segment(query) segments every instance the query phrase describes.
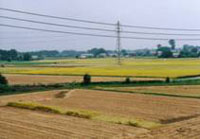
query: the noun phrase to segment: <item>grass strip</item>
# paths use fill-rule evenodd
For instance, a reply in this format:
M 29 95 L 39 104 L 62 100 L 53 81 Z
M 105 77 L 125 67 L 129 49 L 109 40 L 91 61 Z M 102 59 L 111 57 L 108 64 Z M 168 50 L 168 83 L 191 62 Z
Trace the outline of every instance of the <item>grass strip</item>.
M 143 128 L 148 129 L 154 128 L 160 126 L 162 124 L 149 121 L 139 119 L 122 117 L 116 116 L 104 115 L 96 112 L 85 110 L 69 110 L 65 111 L 51 106 L 46 106 L 38 104 L 32 103 L 11 102 L 10 102 L 5 106 L 7 106 L 17 108 L 27 109 L 29 110 L 45 112 L 57 114 L 71 116 L 81 118 L 89 119 L 97 121 L 107 122 L 110 123 L 126 125 L 131 126 Z
M 99 88 L 92 88 L 91 90 L 105 91 L 109 91 L 121 93 L 128 93 L 141 94 L 145 95 L 160 96 L 172 97 L 185 98 L 200 99 L 200 96 L 195 96 L 181 95 L 172 94 L 162 93 L 147 92 L 143 92 L 129 91 L 122 90 L 112 89 L 106 88 L 106 89 L 98 87 Z
M 50 106 L 40 105 L 41 104 L 27 103 L 13 102 L 9 102 L 7 105 L 7 106 L 12 107 L 26 109 L 30 110 L 39 111 L 45 112 L 58 114 L 72 116 L 82 118 L 91 119 L 94 114 L 95 116 L 95 113 L 94 112 L 84 111 L 80 111 L 72 110 L 64 111 L 60 109 Z

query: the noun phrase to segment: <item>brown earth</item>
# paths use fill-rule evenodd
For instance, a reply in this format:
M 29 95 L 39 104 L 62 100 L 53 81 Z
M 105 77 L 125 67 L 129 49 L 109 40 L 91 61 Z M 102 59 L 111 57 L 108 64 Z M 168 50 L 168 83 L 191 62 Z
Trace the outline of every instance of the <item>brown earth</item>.
M 135 92 L 156 93 L 170 94 L 177 95 L 194 96 L 200 96 L 200 85 L 185 85 L 183 86 L 157 86 L 141 87 L 119 87 L 113 88 L 111 89 L 122 91 L 131 91 Z
M 62 83 L 79 82 L 81 82 L 83 77 L 81 76 L 60 76 L 42 75 L 30 75 L 12 74 L 4 74 L 4 75 L 8 80 L 9 84 L 14 85 L 24 84 L 22 85 L 31 84 L 47 84 Z M 125 78 L 121 77 L 92 77 L 92 81 L 95 82 L 101 82 L 118 81 L 125 81 Z M 133 79 L 137 81 L 140 80 L 144 81 L 149 80 L 163 80 L 159 78 L 135 78 Z
M 59 91 L 49 91 L 41 93 L 25 94 L 10 96 L 4 96 L 0 97 L 0 104 L 6 104 L 7 102 L 18 101 L 33 102 L 37 102 L 45 105 L 54 106 L 64 109 L 75 109 L 97 111 L 103 113 L 107 115 L 113 115 L 127 117 L 127 118 L 132 117 L 152 121 L 166 123 L 171 122 L 178 121 L 192 117 L 198 116 L 200 113 L 199 108 L 200 110 L 200 100 L 196 99 L 176 98 L 171 97 L 155 96 L 137 94 L 119 93 L 103 91 L 85 90 L 73 90 L 66 94 L 68 95 L 62 99 L 54 97 Z
M 146 120 L 165 123 L 172 120 L 172 121 L 177 120 L 181 117 L 187 117 L 194 116 L 200 114 L 200 100 L 196 99 L 175 98 L 169 97 L 155 96 L 135 94 L 108 92 L 104 91 L 84 90 L 74 90 L 68 98 L 62 100 L 56 99 L 40 101 L 40 103 L 47 105 L 56 106 L 68 109 L 68 108 L 79 109 L 83 109 L 102 112 L 106 114 L 113 115 L 129 117 L 133 117 Z
M 126 139 L 200 139 L 200 100 L 196 99 L 177 98 L 145 95 L 137 94 L 119 93 L 103 91 L 83 90 L 55 90 L 57 91 L 50 91 L 16 95 L 4 96 L 0 96 L 0 139 L 25 139 L 47 139 L 78 138 L 82 139 L 89 138 L 103 138 Z M 134 117 L 154 121 L 164 121 L 165 124 L 161 127 L 149 130 L 128 126 L 126 126 L 108 123 L 98 121 L 59 115 L 12 108 L 3 106 L 8 102 L 13 102 L 11 101 L 31 102 L 35 102 L 47 105 L 56 106 L 65 109 L 80 109 L 98 111 L 107 114 L 128 117 Z M 64 98 L 57 98 L 56 95 L 63 91 L 67 92 L 66 93 Z
M 26 102 L 24 101 L 31 102 L 38 102 L 47 100 L 51 100 L 51 99 L 55 98 L 56 94 L 57 94 L 62 91 L 66 91 L 66 92 L 69 90 L 55 90 L 53 91 L 38 92 L 34 93 L 26 93 L 28 94 L 24 93 L 25 94 L 12 95 L 0 96 L 0 106 L 4 106 L 5 105 L 9 102 Z
M 200 117 L 196 117 L 191 119 L 179 122 L 174 123 L 164 126 L 160 128 L 154 129 L 152 131 L 145 133 L 140 134 L 142 135 L 137 135 L 137 137 L 133 136 L 126 137 L 126 139 L 161 139 L 199 139 L 200 137 Z M 124 138 L 123 136 L 122 138 Z
M 84 119 L 66 116 L 44 113 L 20 109 L 16 109 L 7 107 L 0 107 L 0 138 L 3 139 L 77 139 L 102 138 L 109 139 L 119 135 L 119 134 L 123 134 L 123 137 L 129 136 L 133 136 L 146 132 L 148 130 L 139 128 L 133 127 L 107 123 Z

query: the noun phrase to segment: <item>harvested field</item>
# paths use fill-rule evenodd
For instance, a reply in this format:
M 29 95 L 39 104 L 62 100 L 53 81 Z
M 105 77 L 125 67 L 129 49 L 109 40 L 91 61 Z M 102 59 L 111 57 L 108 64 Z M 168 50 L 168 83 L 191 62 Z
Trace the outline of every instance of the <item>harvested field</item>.
M 119 93 L 102 91 L 86 90 L 73 90 L 68 92 L 64 98 L 56 98 L 56 94 L 61 91 L 51 91 L 40 93 L 28 94 L 9 96 L 2 96 L 0 100 L 1 104 L 6 104 L 6 102 L 20 101 L 23 102 L 37 102 L 44 105 L 53 106 L 58 107 L 64 109 L 75 109 L 95 111 L 100 112 L 107 115 L 118 116 L 129 118 L 134 117 L 134 118 L 143 119 L 149 121 L 159 122 L 164 123 L 169 123 L 180 120 L 189 118 L 194 116 L 194 117 L 200 114 L 200 100 L 196 99 L 176 98 L 169 97 L 155 96 L 137 94 Z
M 175 123 L 170 124 L 157 129 L 154 129 L 150 132 L 139 135 L 137 137 L 133 136 L 130 135 L 129 138 L 132 139 L 132 138 L 139 139 L 173 139 L 199 139 L 200 137 L 200 117 L 196 117 L 196 118 L 191 119 Z
M 198 85 L 185 85 L 183 86 L 157 86 L 141 87 L 123 87 L 107 88 L 110 89 L 120 91 L 136 92 L 143 93 L 143 92 L 147 93 L 151 93 L 168 94 L 176 95 L 187 96 L 195 96 L 200 97 L 200 86 Z
M 5 105 L 9 102 L 16 102 L 14 101 L 22 102 L 26 101 L 31 102 L 37 102 L 41 101 L 50 100 L 54 98 L 55 96 L 56 98 L 56 94 L 62 91 L 64 91 L 62 90 L 57 90 L 53 91 L 39 92 L 34 93 L 24 94 L 12 95 L 4 96 L 0 96 L 0 106 L 4 106 Z M 69 90 L 64 90 L 65 91 L 67 92 Z
M 8 107 L 0 107 L 0 138 L 3 139 L 40 139 L 62 139 L 81 138 L 79 139 L 86 138 L 112 138 L 121 134 L 125 137 L 128 135 L 136 136 L 135 135 L 147 132 L 147 130 L 145 129 L 138 128 L 127 126 L 112 124 L 101 122 L 67 116 L 62 116 L 58 115 L 35 112 L 27 110 L 10 108 Z
M 57 106 L 64 108 L 84 109 L 87 110 L 98 111 L 109 115 L 113 115 L 129 117 L 133 117 L 146 120 L 165 123 L 169 120 L 173 119 L 177 119 L 177 120 L 181 117 L 186 117 L 194 115 L 200 114 L 200 100 L 193 99 L 173 98 L 171 97 L 151 96 L 136 94 L 126 94 L 111 92 L 102 91 L 84 90 L 75 90 L 71 92 L 70 96 L 62 101 L 57 99 L 42 101 L 39 102 L 46 105 Z
M 77 82 L 81 82 L 83 77 L 81 76 L 59 76 L 41 75 L 31 75 L 13 74 L 7 74 L 3 75 L 8 79 L 9 84 L 13 85 L 17 85 L 21 84 L 23 85 L 30 84 L 47 84 L 64 83 Z M 95 82 L 101 82 L 118 81 L 125 81 L 125 78 L 121 77 L 92 77 L 92 81 Z M 164 80 L 160 78 L 134 78 L 135 81 L 143 81 L 160 80 Z

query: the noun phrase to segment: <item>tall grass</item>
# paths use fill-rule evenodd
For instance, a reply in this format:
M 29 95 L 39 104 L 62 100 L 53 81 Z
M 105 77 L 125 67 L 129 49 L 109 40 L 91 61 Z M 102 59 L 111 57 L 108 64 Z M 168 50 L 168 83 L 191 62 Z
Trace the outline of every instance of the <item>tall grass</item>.
M 143 120 L 133 119 L 135 118 L 130 119 L 124 118 L 126 117 L 110 116 L 106 115 L 91 111 L 85 110 L 62 110 L 54 107 L 41 105 L 39 104 L 28 103 L 14 102 L 9 102 L 7 105 L 7 106 L 12 107 L 25 109 L 37 111 L 52 113 L 57 114 L 71 116 L 81 118 L 89 119 L 98 121 L 111 123 L 118 124 L 126 125 L 131 126 L 144 128 L 148 129 L 160 126 L 161 124 L 149 121 Z
M 46 106 L 38 104 L 29 103 L 13 102 L 9 102 L 7 105 L 7 106 L 19 108 L 25 109 L 38 111 L 45 112 L 54 113 L 64 115 L 72 116 L 82 118 L 91 119 L 94 114 L 94 112 L 84 111 L 70 110 L 66 111 L 50 106 Z

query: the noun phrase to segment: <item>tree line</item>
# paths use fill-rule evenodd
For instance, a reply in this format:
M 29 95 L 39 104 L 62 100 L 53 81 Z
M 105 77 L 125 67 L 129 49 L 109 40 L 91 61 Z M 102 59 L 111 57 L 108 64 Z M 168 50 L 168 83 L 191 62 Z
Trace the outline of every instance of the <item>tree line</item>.
M 183 45 L 183 47 L 181 48 L 176 48 L 176 41 L 172 39 L 168 41 L 170 46 L 163 46 L 160 44 L 157 45 L 157 49 L 156 54 L 159 58 L 172 58 L 174 57 L 179 58 L 200 57 L 200 46 L 189 45 L 187 44 Z
M 0 60 L 9 61 L 30 61 L 31 59 L 31 55 L 28 53 L 21 53 L 15 50 L 16 49 L 12 49 L 10 50 L 0 50 Z

